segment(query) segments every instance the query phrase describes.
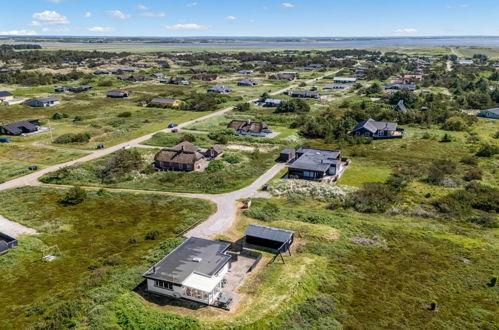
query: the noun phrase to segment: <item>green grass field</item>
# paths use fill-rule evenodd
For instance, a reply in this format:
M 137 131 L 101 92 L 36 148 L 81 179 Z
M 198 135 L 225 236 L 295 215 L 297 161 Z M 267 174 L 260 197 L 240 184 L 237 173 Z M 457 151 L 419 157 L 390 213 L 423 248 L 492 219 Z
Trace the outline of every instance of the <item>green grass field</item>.
M 0 302 L 3 307 L 0 313 L 0 327 L 5 328 L 51 327 L 85 327 L 90 325 L 85 320 L 102 309 L 104 301 L 109 300 L 118 287 L 125 286 L 129 290 L 141 282 L 141 274 L 156 261 L 164 256 L 159 243 L 173 239 L 177 233 L 193 224 L 205 219 L 214 211 L 213 205 L 205 201 L 175 197 L 103 192 L 89 192 L 85 202 L 75 206 L 65 206 L 58 202 L 64 196 L 65 190 L 41 188 L 20 188 L 0 193 L 0 212 L 4 216 L 38 230 L 39 236 L 21 237 L 18 248 L 11 251 L 0 259 L 0 295 Z M 63 255 L 51 262 L 41 261 L 42 249 L 56 244 Z M 154 240 L 146 239 L 147 232 L 159 232 Z

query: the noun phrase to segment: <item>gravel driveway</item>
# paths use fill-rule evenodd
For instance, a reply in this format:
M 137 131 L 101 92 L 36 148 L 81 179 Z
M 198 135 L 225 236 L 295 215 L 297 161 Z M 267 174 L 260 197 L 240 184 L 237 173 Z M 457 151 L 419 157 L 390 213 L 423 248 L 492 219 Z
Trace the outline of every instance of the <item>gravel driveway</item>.
M 15 238 L 19 236 L 20 235 L 25 234 L 30 235 L 37 234 L 37 231 L 31 228 L 26 227 L 18 223 L 9 220 L 0 215 L 0 232 L 4 233 Z

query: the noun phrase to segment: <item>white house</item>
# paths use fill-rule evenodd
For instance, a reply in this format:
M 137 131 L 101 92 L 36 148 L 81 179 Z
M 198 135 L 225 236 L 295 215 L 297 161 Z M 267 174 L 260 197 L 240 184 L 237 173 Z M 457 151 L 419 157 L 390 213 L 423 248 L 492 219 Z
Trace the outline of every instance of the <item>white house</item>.
M 457 64 L 466 65 L 473 65 L 474 63 L 474 61 L 473 60 L 469 60 L 465 59 L 466 60 L 460 60 L 456 61 L 459 63 Z
M 220 297 L 223 279 L 229 270 L 231 257 L 226 251 L 230 247 L 230 243 L 215 241 L 194 237 L 190 237 L 179 246 L 146 272 L 143 276 L 147 281 L 147 290 L 150 292 L 175 298 L 182 298 L 209 305 L 213 305 L 217 300 Z
M 334 77 L 333 80 L 336 83 L 355 83 L 357 79 L 352 77 Z
M 479 117 L 481 117 L 493 119 L 499 119 L 499 108 L 493 108 L 491 109 L 481 110 L 478 114 Z

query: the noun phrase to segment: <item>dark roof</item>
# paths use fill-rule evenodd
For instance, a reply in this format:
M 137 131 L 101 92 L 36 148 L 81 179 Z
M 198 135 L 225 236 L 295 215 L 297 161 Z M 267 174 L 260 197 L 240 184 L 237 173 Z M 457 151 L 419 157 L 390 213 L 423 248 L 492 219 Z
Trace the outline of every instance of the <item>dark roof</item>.
M 216 85 L 208 89 L 209 92 L 226 93 L 232 92 L 232 90 L 229 86 L 223 85 Z
M 254 224 L 250 224 L 247 229 L 245 235 L 248 236 L 256 237 L 268 240 L 280 242 L 284 243 L 289 241 L 291 237 L 292 237 L 294 233 L 293 231 L 276 228 L 258 225 Z
M 108 91 L 107 94 L 107 96 L 123 96 L 129 93 L 127 92 L 129 91 Z
M 159 152 L 155 156 L 155 161 L 159 161 L 166 162 L 182 164 L 193 164 L 197 161 L 202 158 L 202 155 L 197 151 L 197 147 L 190 142 L 184 141 L 171 148 L 165 148 Z
M 37 98 L 30 101 L 38 101 L 44 103 L 48 102 L 52 102 L 59 101 L 59 99 L 57 98 L 52 97 L 49 97 L 45 98 Z
M 296 152 L 295 149 L 287 148 L 289 149 L 285 149 L 281 151 L 281 154 L 294 154 Z
M 492 108 L 490 109 L 482 110 L 482 112 L 489 112 L 493 113 L 497 115 L 499 115 L 499 108 Z
M 340 155 L 340 151 L 334 150 L 317 149 L 307 148 L 301 148 L 296 152 L 301 155 L 290 167 L 291 169 L 300 170 L 304 170 L 322 172 L 326 172 L 334 163 L 334 165 L 338 164 Z
M 376 131 L 381 130 L 395 131 L 397 128 L 398 124 L 393 122 L 386 122 L 374 121 L 373 119 L 369 118 L 370 119 L 359 122 L 352 131 L 355 131 L 363 128 L 369 131 L 374 134 Z
M 254 122 L 250 120 L 232 120 L 228 125 L 227 127 L 230 128 L 247 132 L 260 133 L 264 130 L 268 128 L 266 124 L 262 122 Z
M 0 97 L 14 96 L 12 95 L 14 94 L 9 93 L 11 92 L 5 91 L 0 91 Z
M 230 243 L 210 240 L 194 237 L 190 237 L 179 246 L 146 272 L 143 277 L 162 280 L 177 283 L 181 283 L 190 275 L 194 273 L 211 277 L 216 274 L 232 257 L 224 253 L 230 245 Z
M 28 131 L 30 132 L 34 132 L 38 130 L 38 126 L 39 126 L 38 120 L 33 120 L 29 121 L 22 121 L 4 125 L 1 126 L 4 130 L 13 135 L 19 135 L 23 133 L 23 128 Z
M 394 108 L 395 111 L 403 111 L 401 112 L 405 113 L 407 112 L 407 108 L 405 106 L 404 101 L 405 100 L 401 99 Z
M 238 82 L 238 85 L 257 85 L 257 82 L 252 79 L 245 79 L 243 80 Z
M 319 98 L 319 94 L 317 92 L 311 91 L 293 91 L 292 93 L 291 91 L 291 96 L 294 97 L 298 97 L 315 98 Z

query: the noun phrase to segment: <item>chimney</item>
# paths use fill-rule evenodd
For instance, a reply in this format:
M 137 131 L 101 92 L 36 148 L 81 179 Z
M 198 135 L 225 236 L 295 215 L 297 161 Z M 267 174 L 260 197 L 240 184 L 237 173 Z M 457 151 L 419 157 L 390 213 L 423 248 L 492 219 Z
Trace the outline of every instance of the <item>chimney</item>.
M 251 123 L 251 119 L 247 119 L 246 121 L 247 125 L 250 125 Z
M 153 266 L 153 274 L 157 273 L 156 272 L 156 266 Z

